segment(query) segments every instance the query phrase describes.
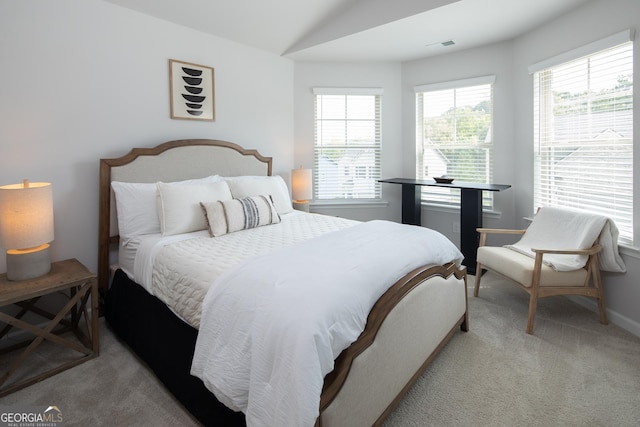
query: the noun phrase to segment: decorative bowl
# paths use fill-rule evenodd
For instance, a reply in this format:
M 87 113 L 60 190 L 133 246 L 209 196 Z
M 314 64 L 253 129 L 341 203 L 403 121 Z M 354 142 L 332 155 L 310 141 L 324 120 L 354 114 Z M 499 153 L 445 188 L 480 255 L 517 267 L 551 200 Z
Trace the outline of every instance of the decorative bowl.
M 436 182 L 437 183 L 442 183 L 449 184 L 453 182 L 454 180 L 454 178 L 443 176 L 441 177 L 433 177 L 433 178 Z

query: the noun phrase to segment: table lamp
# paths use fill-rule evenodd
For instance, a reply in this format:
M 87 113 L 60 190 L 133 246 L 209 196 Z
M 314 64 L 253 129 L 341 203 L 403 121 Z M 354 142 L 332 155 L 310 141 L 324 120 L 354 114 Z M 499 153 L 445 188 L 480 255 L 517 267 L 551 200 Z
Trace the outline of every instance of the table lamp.
M 312 198 L 312 173 L 311 169 L 303 169 L 301 166 L 300 168 L 292 170 L 291 181 L 292 179 L 292 187 L 293 207 L 298 210 L 306 212 L 309 212 L 309 202 L 308 200 Z
M 54 241 L 53 207 L 52 187 L 50 183 L 42 182 L 31 183 L 25 179 L 22 184 L 16 184 L 0 186 L 0 243 L 7 251 L 7 279 L 14 281 L 33 279 L 47 274 L 51 269 L 49 242 Z

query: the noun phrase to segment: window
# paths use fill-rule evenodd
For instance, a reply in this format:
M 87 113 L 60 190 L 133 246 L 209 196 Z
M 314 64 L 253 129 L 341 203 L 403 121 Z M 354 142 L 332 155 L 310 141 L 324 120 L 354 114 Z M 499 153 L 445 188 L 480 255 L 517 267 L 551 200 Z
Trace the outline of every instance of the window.
M 633 67 L 632 44 L 627 37 L 622 43 L 614 37 L 606 48 L 597 45 L 598 50 L 575 59 L 565 60 L 550 66 L 540 66 L 534 73 L 534 149 L 535 155 L 534 208 L 553 205 L 581 209 L 609 216 L 615 221 L 620 231 L 619 242 L 633 244 Z
M 481 183 L 491 183 L 493 164 L 492 115 L 494 75 L 472 79 L 414 87 L 416 94 L 416 179 L 427 179 L 447 175 L 459 181 Z M 422 199 L 431 203 L 451 204 L 459 207 L 461 190 L 435 187 L 422 187 Z M 493 196 L 491 192 L 485 192 L 483 199 L 483 206 L 488 209 L 493 209 Z
M 381 150 L 381 89 L 338 89 L 316 88 L 314 92 L 315 96 L 315 126 L 313 194 L 315 200 L 338 201 L 349 199 L 372 200 L 379 200 L 381 196 L 379 179 L 381 178 L 380 158 Z

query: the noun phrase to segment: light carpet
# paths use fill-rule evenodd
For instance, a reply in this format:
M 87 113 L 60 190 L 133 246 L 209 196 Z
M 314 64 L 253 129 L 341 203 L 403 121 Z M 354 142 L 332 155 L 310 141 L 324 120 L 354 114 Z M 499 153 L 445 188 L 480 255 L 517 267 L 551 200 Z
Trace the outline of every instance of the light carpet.
M 600 325 L 596 314 L 564 297 L 545 298 L 539 302 L 533 336 L 525 334 L 528 294 L 487 272 L 478 299 L 469 291 L 470 332 L 458 332 L 420 378 L 385 423 L 386 427 L 412 426 L 640 426 L 640 339 L 615 325 Z M 56 405 L 63 411 L 65 426 L 198 426 L 197 422 L 181 407 L 138 359 L 116 339 L 101 318 L 101 356 L 1 399 L 0 406 L 31 405 Z M 56 356 L 53 348 L 48 356 L 45 352 L 31 363 L 39 363 Z

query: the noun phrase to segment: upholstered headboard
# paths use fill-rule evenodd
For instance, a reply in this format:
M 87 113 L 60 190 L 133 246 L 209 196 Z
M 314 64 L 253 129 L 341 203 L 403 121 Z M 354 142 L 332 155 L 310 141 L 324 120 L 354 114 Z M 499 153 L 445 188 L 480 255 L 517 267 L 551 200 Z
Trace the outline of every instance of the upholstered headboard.
M 152 148 L 135 148 L 120 158 L 100 159 L 99 224 L 99 244 L 98 279 L 101 293 L 105 292 L 109 285 L 109 267 L 111 246 L 118 243 L 117 217 L 114 195 L 111 186 L 112 181 L 144 183 L 152 183 L 160 181 L 169 182 L 215 175 L 227 176 L 258 175 L 270 176 L 272 172 L 272 158 L 262 156 L 255 150 L 247 150 L 234 143 L 224 141 L 204 139 L 170 141 Z

